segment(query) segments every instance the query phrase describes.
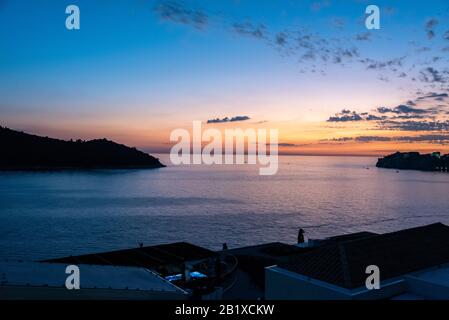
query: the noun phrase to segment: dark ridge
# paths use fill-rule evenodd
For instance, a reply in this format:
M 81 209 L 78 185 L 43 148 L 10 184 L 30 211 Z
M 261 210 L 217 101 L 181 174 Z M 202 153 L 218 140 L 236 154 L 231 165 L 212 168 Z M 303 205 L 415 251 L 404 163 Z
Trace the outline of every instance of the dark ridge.
M 422 155 L 418 152 L 409 152 L 405 153 L 397 152 L 382 158 L 378 159 L 376 166 L 382 168 L 390 168 L 406 170 L 438 171 L 448 172 L 449 164 L 449 154 L 441 156 L 439 152 L 435 152 L 431 154 L 424 154 Z
M 75 140 L 77 141 L 67 141 L 34 135 L 5 128 L 0 126 L 0 170 L 41 170 L 66 169 L 127 168 L 159 168 L 164 166 L 158 159 L 152 156 L 133 148 L 104 139 L 97 139 L 89 141 Z

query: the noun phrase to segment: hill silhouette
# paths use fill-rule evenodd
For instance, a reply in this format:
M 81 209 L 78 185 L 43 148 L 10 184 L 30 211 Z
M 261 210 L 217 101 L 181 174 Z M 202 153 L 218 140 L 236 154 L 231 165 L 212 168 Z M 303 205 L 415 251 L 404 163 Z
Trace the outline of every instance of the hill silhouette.
M 0 169 L 6 170 L 21 169 L 27 170 L 38 169 L 91 168 L 159 168 L 165 166 L 157 159 L 152 156 L 133 148 L 104 139 L 99 139 L 88 141 L 76 140 L 78 141 L 67 141 L 34 135 L 5 128 L 0 126 Z
M 418 152 L 409 152 L 401 153 L 400 151 L 382 158 L 378 159 L 376 166 L 382 168 L 390 168 L 408 170 L 435 171 L 442 171 L 447 172 L 449 167 L 449 154 L 445 155 L 441 155 L 438 151 L 431 154 L 421 154 Z

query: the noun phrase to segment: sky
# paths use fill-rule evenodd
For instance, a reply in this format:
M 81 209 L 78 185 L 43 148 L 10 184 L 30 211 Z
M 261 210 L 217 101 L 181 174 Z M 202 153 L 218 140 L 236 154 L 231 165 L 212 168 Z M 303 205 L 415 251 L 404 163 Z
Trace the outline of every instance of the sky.
M 103 1 L 99 0 L 44 0 L 40 1 L 0 0 L 0 125 L 36 134 L 64 139 L 83 139 L 106 138 L 150 152 L 170 151 L 170 131 L 179 128 L 191 129 L 192 121 L 202 120 L 205 128 L 278 128 L 281 153 L 329 155 L 380 155 L 398 151 L 449 152 L 449 2 L 445 0 L 410 1 L 318 0 L 248 0 L 184 1 L 132 0 Z M 371 3 L 380 7 L 380 30 L 367 30 L 365 9 Z M 72 4 L 80 7 L 80 30 L 68 30 L 65 25 L 67 6 Z

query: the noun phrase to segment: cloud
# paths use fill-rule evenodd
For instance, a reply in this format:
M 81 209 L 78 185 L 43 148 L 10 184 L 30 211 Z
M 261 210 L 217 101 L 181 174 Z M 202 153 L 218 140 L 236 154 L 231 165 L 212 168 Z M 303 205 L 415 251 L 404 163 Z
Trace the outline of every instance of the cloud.
M 404 59 L 407 58 L 404 56 L 402 57 L 396 58 L 383 61 L 378 61 L 373 59 L 367 58 L 360 60 L 361 63 L 366 65 L 367 69 L 379 70 L 383 70 L 387 68 L 391 69 L 393 71 L 397 71 L 397 68 L 403 66 Z
M 259 39 L 266 38 L 266 27 L 262 24 L 254 25 L 253 23 L 249 22 L 246 22 L 242 23 L 235 23 L 233 24 L 233 28 L 234 32 L 240 35 L 253 37 Z
M 445 83 L 447 80 L 440 72 L 432 67 L 428 67 L 420 71 L 419 78 L 422 82 L 429 83 Z
M 366 33 L 363 33 L 356 35 L 355 39 L 358 41 L 367 41 L 371 40 L 372 33 L 368 32 L 364 32 Z
M 426 120 L 420 121 L 403 121 L 387 120 L 381 123 L 381 128 L 390 130 L 411 131 L 449 131 L 449 120 L 443 121 L 430 121 Z
M 331 117 L 326 121 L 329 122 L 341 122 L 358 121 L 362 121 L 363 119 L 360 115 L 355 112 L 356 111 L 352 112 L 349 110 L 343 109 L 341 113 L 336 114 L 335 116 Z
M 405 136 L 396 138 L 397 141 L 412 142 L 425 142 L 439 144 L 448 144 L 449 142 L 449 135 L 421 135 L 417 136 Z
M 365 120 L 370 121 L 377 121 L 384 120 L 388 117 L 382 116 L 378 116 L 370 114 L 365 118 Z
M 289 143 L 278 143 L 277 145 L 280 147 L 296 147 L 301 145 Z
M 375 141 L 376 142 L 381 142 L 390 141 L 393 139 L 389 137 L 377 136 L 359 136 L 354 139 L 354 140 L 358 142 L 371 142 Z
M 284 46 L 287 44 L 287 35 L 285 33 L 281 32 L 280 32 L 276 34 L 275 41 L 276 44 L 283 47 Z
M 331 6 L 331 4 L 329 0 L 323 0 L 321 1 L 316 1 L 312 3 L 310 7 L 313 11 L 317 12 L 325 8 L 327 8 Z
M 325 141 L 338 142 L 347 142 L 351 141 L 364 143 L 377 142 L 409 142 L 407 143 L 423 142 L 437 144 L 449 144 L 449 135 L 441 135 L 432 134 L 428 135 L 408 136 L 391 137 L 383 136 L 365 136 L 349 137 L 335 138 Z
M 171 2 L 160 2 L 154 7 L 154 11 L 162 20 L 174 22 L 179 24 L 188 25 L 192 26 L 197 29 L 205 29 L 208 24 L 208 16 L 204 12 L 197 10 L 191 10 L 187 9 L 175 1 Z
M 250 117 L 246 116 L 237 116 L 230 118 L 226 117 L 221 119 L 219 118 L 211 119 L 207 120 L 208 125 L 209 124 L 214 123 L 219 123 L 236 122 L 245 121 L 250 119 Z
M 433 99 L 437 101 L 444 101 L 446 97 L 447 98 L 448 98 L 448 94 L 444 93 L 440 93 L 430 92 L 430 93 L 420 96 L 415 100 L 420 101 L 428 99 Z
M 392 82 L 396 78 L 408 79 L 415 82 L 420 81 L 430 89 L 436 84 L 449 82 L 449 70 L 438 71 L 432 68 L 418 69 L 418 67 L 435 63 L 440 57 L 423 61 L 415 60 L 413 65 L 408 64 L 416 51 L 411 51 L 407 55 L 399 57 L 389 57 L 382 61 L 369 56 L 369 51 L 361 51 L 358 46 L 363 41 L 370 41 L 375 33 L 363 32 L 344 37 L 340 36 L 341 31 L 334 37 L 327 35 L 323 37 L 318 31 L 312 31 L 306 27 L 287 27 L 283 31 L 271 29 L 269 25 L 255 21 L 250 18 L 242 21 L 234 18 L 230 13 L 226 14 L 222 12 L 212 13 L 195 8 L 189 7 L 181 1 L 159 0 L 158 4 L 154 7 L 154 11 L 161 20 L 190 26 L 199 30 L 204 30 L 210 25 L 227 32 L 231 32 L 238 35 L 261 40 L 269 47 L 274 48 L 284 57 L 294 56 L 299 65 L 301 73 L 309 72 L 327 75 L 327 66 L 334 65 L 345 67 L 350 64 L 362 64 L 369 70 L 378 72 L 378 80 Z M 435 29 L 439 23 L 437 19 L 433 18 L 426 21 L 425 28 L 429 38 L 435 37 Z M 332 5 L 330 0 L 316 0 L 311 5 L 312 10 L 319 11 Z M 334 27 L 340 28 L 345 25 L 345 19 L 329 16 Z M 419 44 L 415 42 L 408 44 L 418 49 Z M 393 7 L 385 8 L 385 12 L 393 12 Z M 430 46 L 425 50 L 437 50 L 436 47 Z M 437 48 L 444 51 L 445 49 Z
M 431 39 L 435 37 L 435 33 L 434 29 L 439 23 L 437 19 L 433 18 L 427 21 L 425 27 L 426 34 L 428 39 Z
M 335 114 L 335 115 L 328 118 L 327 122 L 337 122 L 366 121 L 385 121 L 389 119 L 421 119 L 426 118 L 428 114 L 432 114 L 437 111 L 433 109 L 421 109 L 415 108 L 405 105 L 400 105 L 394 108 L 383 107 L 379 107 L 375 110 L 380 115 L 372 114 L 367 112 L 359 113 L 347 109 L 343 109 L 340 113 Z M 395 116 L 390 117 L 385 114 L 394 114 Z
M 392 109 L 387 107 L 381 107 L 377 108 L 377 112 L 381 113 L 382 114 L 388 113 L 403 114 L 411 114 L 409 113 L 418 114 L 423 114 L 431 112 L 429 110 L 414 108 L 411 107 L 406 105 L 400 105 Z

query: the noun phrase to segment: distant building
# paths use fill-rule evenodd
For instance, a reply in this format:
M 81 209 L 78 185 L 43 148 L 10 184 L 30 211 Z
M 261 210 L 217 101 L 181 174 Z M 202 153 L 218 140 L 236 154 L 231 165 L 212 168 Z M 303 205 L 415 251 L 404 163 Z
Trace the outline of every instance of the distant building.
M 439 159 L 441 158 L 441 153 L 439 152 L 434 152 L 433 151 L 432 156 Z
M 449 227 L 439 223 L 422 227 L 404 230 L 380 235 L 368 234 L 364 237 L 346 240 L 338 241 L 338 238 L 308 252 L 295 254 L 287 262 L 283 262 L 265 269 L 265 299 L 290 299 L 294 300 L 361 299 L 449 299 Z M 365 268 L 370 265 L 377 265 L 380 270 L 380 290 L 368 290 L 364 284 L 368 275 Z

